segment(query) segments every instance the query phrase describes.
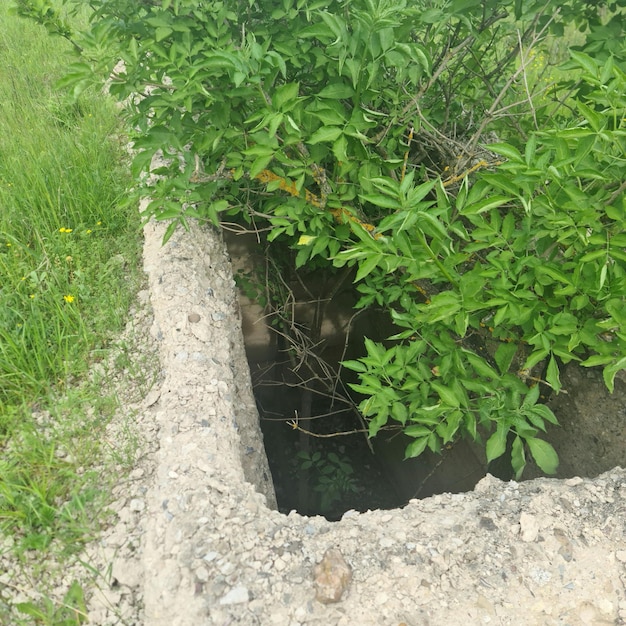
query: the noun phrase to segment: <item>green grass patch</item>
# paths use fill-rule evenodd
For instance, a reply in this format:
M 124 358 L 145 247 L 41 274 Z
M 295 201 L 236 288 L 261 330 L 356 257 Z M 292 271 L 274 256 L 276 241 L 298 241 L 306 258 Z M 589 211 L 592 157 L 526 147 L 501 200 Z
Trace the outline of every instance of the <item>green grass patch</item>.
M 0 254 L 0 531 L 14 535 L 19 549 L 44 549 L 58 538 L 63 550 L 77 547 L 92 531 L 91 522 L 102 504 L 96 485 L 102 481 L 88 470 L 102 455 L 100 439 L 113 408 L 112 400 L 101 397 L 100 387 L 86 382 L 86 373 L 94 358 L 122 326 L 139 281 L 140 231 L 136 207 L 124 203 L 129 177 L 121 127 L 113 104 L 99 92 L 84 93 L 78 101 L 54 86 L 72 60 L 71 47 L 65 40 L 48 36 L 44 28 L 9 14 L 5 2 L 0 7 Z

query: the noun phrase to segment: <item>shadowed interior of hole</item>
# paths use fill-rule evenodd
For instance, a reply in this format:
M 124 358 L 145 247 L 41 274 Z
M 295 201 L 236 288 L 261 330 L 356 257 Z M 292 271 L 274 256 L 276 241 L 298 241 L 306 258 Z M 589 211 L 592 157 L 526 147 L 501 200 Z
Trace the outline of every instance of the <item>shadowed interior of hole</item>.
M 337 520 L 348 510 L 390 509 L 403 506 L 412 498 L 421 498 L 444 492 L 456 493 L 471 490 L 486 473 L 485 466 L 472 446 L 463 441 L 437 455 L 425 451 L 419 458 L 404 460 L 404 450 L 409 439 L 401 435 L 387 436 L 380 434 L 369 442 L 363 432 L 343 436 L 317 437 L 303 433 L 303 429 L 316 434 L 331 434 L 361 430 L 362 426 L 350 411 L 339 412 L 324 398 L 313 401 L 312 416 L 330 415 L 322 419 L 298 420 L 299 431 L 289 426 L 289 422 L 294 420 L 296 407 L 300 405 L 302 392 L 296 388 L 280 385 L 267 376 L 268 364 L 255 363 L 253 367 L 253 378 L 266 451 L 274 483 L 279 511 L 287 513 L 293 509 L 304 515 L 322 515 L 331 520 Z M 300 457 L 306 437 L 308 459 L 318 460 L 307 472 L 306 460 Z M 258 377 L 260 372 L 265 372 L 265 378 Z
M 410 439 L 399 433 L 381 433 L 369 441 L 364 431 L 366 426 L 353 409 L 312 384 L 313 392 L 308 393 L 297 383 L 315 376 L 314 369 L 306 373 L 298 359 L 290 358 L 284 337 L 273 329 L 263 307 L 240 291 L 244 338 L 266 449 L 280 512 L 295 510 L 304 515 L 322 515 L 331 520 L 338 520 L 347 510 L 390 509 L 402 506 L 412 498 L 423 498 L 437 493 L 469 491 L 486 474 L 486 465 L 475 445 L 461 441 L 437 454 L 426 452 L 416 459 L 404 460 L 404 451 Z M 349 282 L 348 289 L 337 294 L 322 329 L 323 358 L 336 372 L 341 359 L 358 357 L 365 336 L 381 339 L 392 333 L 379 319 L 361 318 L 361 327 L 352 329 L 346 352 L 346 322 L 353 314 L 354 293 Z M 254 236 L 230 236 L 225 234 L 235 273 L 264 265 L 263 250 Z M 311 317 L 314 303 L 293 304 L 303 328 Z M 353 434 L 335 436 L 346 431 Z M 303 404 L 311 410 L 303 412 Z M 304 419 L 305 414 L 311 415 L 312 419 Z

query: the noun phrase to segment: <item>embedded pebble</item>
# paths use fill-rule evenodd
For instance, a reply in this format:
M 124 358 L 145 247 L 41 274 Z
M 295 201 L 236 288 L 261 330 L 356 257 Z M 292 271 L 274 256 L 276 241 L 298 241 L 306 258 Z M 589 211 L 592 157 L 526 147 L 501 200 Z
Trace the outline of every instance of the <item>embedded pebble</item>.
M 335 548 L 329 548 L 325 553 L 321 561 L 314 567 L 314 582 L 316 589 L 316 593 L 315 598 L 320 602 L 326 604 L 339 602 L 350 584 L 352 577 L 352 569 L 345 560 L 340 550 Z
M 237 586 L 232 589 L 224 596 L 220 600 L 220 604 L 223 605 L 236 604 L 245 603 L 249 601 L 249 592 L 247 588 L 243 586 Z
M 527 542 L 533 542 L 537 539 L 539 531 L 539 525 L 536 517 L 522 511 L 520 518 L 520 532 L 522 541 Z
M 136 512 L 140 512 L 144 510 L 145 508 L 145 503 L 143 500 L 135 498 L 136 499 L 131 499 L 129 506 L 130 510 Z

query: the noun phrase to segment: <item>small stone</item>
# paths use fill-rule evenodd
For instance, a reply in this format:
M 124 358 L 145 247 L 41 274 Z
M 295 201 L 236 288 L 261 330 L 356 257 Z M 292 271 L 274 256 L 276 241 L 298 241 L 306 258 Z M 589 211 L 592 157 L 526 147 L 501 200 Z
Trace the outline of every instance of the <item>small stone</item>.
M 219 564 L 219 570 L 222 575 L 227 576 L 231 574 L 236 570 L 236 566 L 232 563 L 227 561 L 221 564 Z
M 236 586 L 230 590 L 227 594 L 220 599 L 220 604 L 223 605 L 238 604 L 245 603 L 249 601 L 249 593 L 247 588 L 243 586 Z
M 615 554 L 617 560 L 623 563 L 626 563 L 626 550 L 617 550 Z
M 606 615 L 613 615 L 615 610 L 613 603 L 606 598 L 598 598 L 597 605 L 601 612 Z
M 537 520 L 535 516 L 523 512 L 520 517 L 520 532 L 522 541 L 527 542 L 534 542 L 538 536 L 539 528 Z
M 217 322 L 222 321 L 226 318 L 225 314 L 221 312 L 213 312 L 211 315 L 212 319 Z
M 583 479 L 580 477 L 574 477 L 564 481 L 564 484 L 571 487 L 576 486 L 582 483 Z
M 195 313 L 190 313 L 188 316 L 188 321 L 191 323 L 195 323 L 199 322 L 201 318 L 199 314 L 194 312 Z
M 136 468 L 130 472 L 129 477 L 132 480 L 136 480 L 141 478 L 144 476 L 145 472 L 143 468 Z
M 157 403 L 160 397 L 161 393 L 161 388 L 152 388 L 144 398 L 143 405 L 145 408 L 149 408 Z
M 374 600 L 375 604 L 379 606 L 382 606 L 387 604 L 389 600 L 389 596 L 384 592 L 380 592 L 375 595 Z
M 145 504 L 143 500 L 136 498 L 130 500 L 129 506 L 130 510 L 136 512 L 140 512 L 144 510 L 145 508 Z
M 128 587 L 139 587 L 142 582 L 143 574 L 142 564 L 138 561 L 116 558 L 112 563 L 112 576 L 120 585 Z
M 341 552 L 335 548 L 329 548 L 324 555 L 320 563 L 315 566 L 314 571 L 314 582 L 316 589 L 316 599 L 323 604 L 339 602 L 351 582 L 352 574 L 352 569 L 346 562 Z
M 207 582 L 209 579 L 209 573 L 208 571 L 205 567 L 201 566 L 195 570 L 195 574 L 198 581 L 203 582 Z

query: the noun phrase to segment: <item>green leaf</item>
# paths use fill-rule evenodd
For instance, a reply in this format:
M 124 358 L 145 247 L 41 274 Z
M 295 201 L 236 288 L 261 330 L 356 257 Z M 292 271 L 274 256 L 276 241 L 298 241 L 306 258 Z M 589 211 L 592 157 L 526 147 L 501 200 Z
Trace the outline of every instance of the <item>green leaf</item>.
M 426 426 L 418 425 L 411 425 L 403 429 L 404 434 L 410 437 L 416 438 L 427 437 L 431 435 L 432 429 Z
M 608 389 L 612 393 L 614 390 L 614 380 L 616 375 L 618 371 L 626 369 L 626 356 L 621 359 L 613 364 L 606 367 L 603 371 L 603 375 L 604 381 Z
M 509 144 L 505 143 L 496 143 L 494 144 L 489 144 L 487 147 L 489 150 L 501 155 L 515 162 L 524 163 L 521 153 L 513 146 Z
M 378 33 L 380 39 L 380 43 L 382 52 L 386 52 L 388 50 L 393 46 L 395 38 L 394 35 L 394 28 L 382 28 Z
M 428 75 L 430 75 L 432 71 L 432 62 L 429 58 L 426 49 L 418 44 L 413 44 L 410 49 L 413 59 L 415 59 L 426 73 Z
M 272 96 L 272 102 L 274 107 L 279 110 L 284 107 L 285 104 L 295 101 L 297 99 L 299 91 L 299 83 L 291 83 L 280 86 Z
M 500 376 L 483 358 L 471 352 L 467 351 L 465 353 L 467 359 L 478 374 L 493 380 L 499 380 Z
M 539 385 L 535 385 L 531 387 L 524 400 L 522 406 L 523 409 L 528 409 L 534 406 L 539 398 L 540 394 L 540 389 Z
M 581 114 L 589 123 L 591 127 L 595 132 L 599 132 L 604 125 L 604 120 L 602 116 L 588 106 L 582 102 L 576 100 L 576 105 L 578 109 Z
M 342 366 L 353 371 L 360 372 L 366 372 L 367 368 L 361 361 L 355 360 L 349 360 L 340 362 Z
M 613 56 L 609 56 L 601 70 L 600 82 L 605 85 L 607 84 L 609 80 L 612 76 L 614 71 L 614 65 Z
M 555 358 L 551 355 L 546 372 L 546 382 L 558 393 L 562 386 L 560 380 L 559 369 Z
M 509 427 L 505 426 L 501 421 L 497 426 L 496 430 L 486 442 L 486 454 L 488 463 L 503 455 L 506 450 L 506 444 Z
M 138 179 L 141 174 L 149 171 L 155 152 L 155 150 L 148 149 L 137 152 L 133 158 L 131 165 L 131 173 L 134 178 Z
M 607 254 L 606 249 L 600 249 L 587 253 L 579 259 L 579 263 L 584 263 L 592 261 L 601 258 L 606 258 Z
M 460 400 L 457 396 L 452 389 L 435 381 L 431 383 L 433 389 L 436 391 L 445 405 L 455 407 L 460 407 Z
M 506 374 L 509 370 L 510 366 L 518 348 L 516 343 L 510 342 L 508 343 L 501 343 L 498 347 L 495 353 L 494 358 L 501 374 Z
M 172 28 L 166 26 L 162 26 L 155 29 L 155 38 L 156 42 L 160 42 L 161 41 L 167 37 L 173 32 Z
M 546 349 L 541 349 L 533 351 L 526 360 L 522 369 L 530 369 L 538 363 L 543 360 L 549 355 L 550 351 Z
M 408 416 L 408 412 L 407 408 L 405 404 L 401 402 L 394 402 L 391 409 L 391 416 L 403 425 L 406 423 Z
M 530 166 L 533 161 L 535 154 L 537 143 L 537 136 L 534 132 L 533 134 L 531 134 L 526 143 L 525 150 L 525 154 L 524 154 L 526 165 Z
M 394 210 L 398 210 L 402 208 L 402 204 L 396 198 L 381 194 L 362 194 L 358 196 L 362 201 L 367 202 L 379 207 Z M 385 228 L 383 224 L 382 229 L 384 232 Z
M 418 457 L 425 449 L 428 444 L 429 437 L 422 437 L 409 444 L 406 448 L 404 457 L 406 461 L 406 459 Z
M 436 432 L 441 437 L 444 444 L 446 444 L 453 440 L 459 428 L 464 413 L 460 410 L 456 410 L 446 414 L 446 418 L 437 427 Z
M 249 175 L 252 179 L 261 172 L 266 169 L 269 164 L 272 160 L 274 155 L 270 154 L 268 155 L 263 155 L 256 158 L 250 167 Z
M 511 201 L 513 199 L 508 196 L 501 196 L 497 195 L 495 196 L 491 196 L 473 204 L 466 205 L 460 212 L 463 215 L 475 215 L 480 214 L 501 206 Z
M 537 404 L 532 408 L 532 412 L 537 415 L 544 420 L 549 422 L 555 425 L 558 425 L 558 421 L 555 415 L 551 409 L 547 406 L 543 404 Z
M 356 275 L 354 279 L 355 283 L 360 281 L 372 272 L 378 265 L 383 258 L 383 253 L 374 253 L 367 257 L 363 263 L 359 263 L 359 267 Z
M 368 424 L 368 435 L 370 438 L 374 437 L 383 426 L 387 423 L 388 419 L 388 411 L 383 407 L 378 413 Z
M 469 315 L 462 311 L 461 311 L 456 314 L 455 319 L 455 328 L 456 332 L 459 337 L 465 337 L 469 323 Z
M 551 444 L 541 439 L 532 437 L 525 440 L 535 461 L 540 469 L 547 474 L 555 474 L 559 464 L 558 456 Z
M 580 363 L 581 366 L 586 367 L 593 367 L 605 365 L 614 362 L 614 357 L 611 355 L 593 355 Z
M 570 54 L 573 59 L 577 62 L 579 66 L 586 70 L 592 77 L 596 77 L 598 70 L 598 65 L 594 59 L 588 55 L 584 53 L 575 51 L 570 49 Z
M 515 473 L 515 480 L 519 480 L 521 477 L 526 464 L 525 452 L 522 439 L 516 435 L 512 445 L 511 458 L 511 462 L 513 470 Z
M 311 145 L 315 145 L 321 142 L 333 142 L 337 140 L 342 134 L 342 129 L 338 127 L 328 126 L 323 126 L 313 133 L 309 139 L 308 139 L 307 143 Z
M 318 93 L 318 97 L 322 98 L 335 100 L 352 98 L 355 93 L 353 87 L 342 82 L 328 85 Z

